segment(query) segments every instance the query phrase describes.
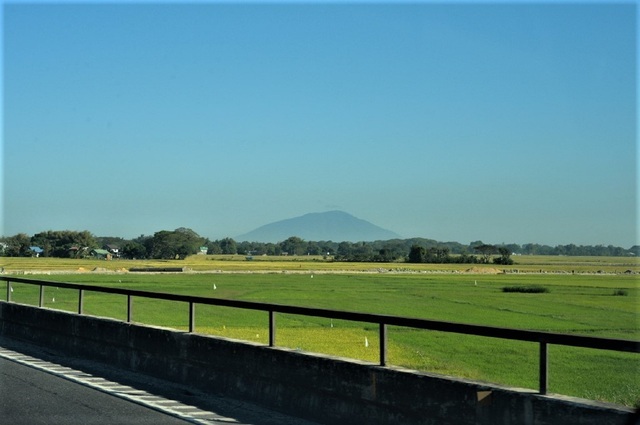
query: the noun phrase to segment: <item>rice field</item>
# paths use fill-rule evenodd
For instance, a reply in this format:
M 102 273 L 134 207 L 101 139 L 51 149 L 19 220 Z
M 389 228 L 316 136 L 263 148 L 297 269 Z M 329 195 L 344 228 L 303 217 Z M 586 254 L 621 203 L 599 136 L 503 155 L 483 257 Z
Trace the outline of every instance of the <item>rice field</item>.
M 569 257 L 574 263 L 561 265 L 540 259 L 513 267 L 555 268 L 549 270 L 498 274 L 472 273 L 434 268 L 412 269 L 396 263 L 393 267 L 359 263 L 339 264 L 340 269 L 318 268 L 319 260 L 262 261 L 198 259 L 199 264 L 209 262 L 217 266 L 211 271 L 164 274 L 141 274 L 100 267 L 98 272 L 89 272 L 92 265 L 75 263 L 54 264 L 50 270 L 23 267 L 22 273 L 50 273 L 22 277 L 200 296 L 383 314 L 495 326 L 636 340 L 640 340 L 640 317 L 638 307 L 640 288 L 637 275 L 614 269 L 637 267 L 623 259 L 606 260 L 590 258 L 586 265 Z M 388 361 L 390 365 L 518 387 L 536 389 L 538 384 L 538 344 L 414 329 L 390 327 L 388 338 Z M 549 347 L 549 392 L 633 406 L 640 400 L 640 358 L 637 354 L 556 346 Z M 276 346 L 357 359 L 378 362 L 378 330 L 376 325 L 278 313 Z M 268 344 L 267 313 L 214 306 L 196 305 L 196 332 Z M 132 318 L 136 322 L 185 330 L 188 325 L 188 305 L 181 303 L 135 298 Z M 126 319 L 126 296 L 86 292 L 84 303 L 85 314 Z M 73 311 L 77 310 L 77 290 L 45 288 L 45 307 Z M 38 288 L 13 283 L 12 301 L 38 305 Z M 545 292 L 507 291 L 503 288 L 545 287 Z M 0 299 L 4 299 L 5 283 L 0 281 Z M 5 264 L 5 273 L 12 273 L 13 265 Z M 63 272 L 75 266 L 76 272 Z

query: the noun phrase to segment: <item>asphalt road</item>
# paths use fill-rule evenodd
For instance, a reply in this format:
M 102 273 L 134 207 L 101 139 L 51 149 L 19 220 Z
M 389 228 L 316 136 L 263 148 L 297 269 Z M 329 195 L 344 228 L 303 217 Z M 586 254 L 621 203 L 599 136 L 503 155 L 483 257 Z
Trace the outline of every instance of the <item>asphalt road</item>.
M 318 425 L 311 422 L 293 417 L 242 401 L 203 393 L 184 386 L 81 359 L 69 358 L 57 353 L 25 343 L 0 337 L 0 425 L 91 425 L 96 424 L 125 425 L 220 424 L 251 425 Z
M 0 358 L 0 423 L 10 425 L 65 424 L 69 425 L 96 424 L 143 424 L 184 425 L 188 422 L 138 404 L 108 394 L 22 364 Z

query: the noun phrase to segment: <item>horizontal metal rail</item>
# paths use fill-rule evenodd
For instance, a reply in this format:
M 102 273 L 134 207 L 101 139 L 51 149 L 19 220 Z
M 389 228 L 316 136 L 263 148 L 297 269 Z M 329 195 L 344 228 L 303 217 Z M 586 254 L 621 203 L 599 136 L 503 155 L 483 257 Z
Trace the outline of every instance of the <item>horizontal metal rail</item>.
M 269 346 L 275 346 L 276 326 L 275 313 L 280 313 L 370 323 L 379 325 L 380 341 L 380 365 L 385 366 L 387 362 L 387 340 L 388 326 L 394 326 L 521 341 L 540 343 L 539 392 L 546 395 L 548 379 L 548 344 L 636 353 L 640 353 L 640 341 L 596 337 L 488 326 L 386 315 L 265 303 L 184 295 L 79 284 L 29 279 L 9 276 L 0 276 L 0 281 L 7 281 L 6 301 L 11 302 L 11 282 L 40 286 L 39 307 L 43 306 L 44 287 L 54 287 L 78 290 L 78 314 L 83 314 L 84 291 L 125 295 L 127 299 L 127 321 L 131 323 L 133 297 L 148 298 L 187 303 L 189 307 L 189 332 L 195 331 L 195 304 L 220 306 L 269 312 Z

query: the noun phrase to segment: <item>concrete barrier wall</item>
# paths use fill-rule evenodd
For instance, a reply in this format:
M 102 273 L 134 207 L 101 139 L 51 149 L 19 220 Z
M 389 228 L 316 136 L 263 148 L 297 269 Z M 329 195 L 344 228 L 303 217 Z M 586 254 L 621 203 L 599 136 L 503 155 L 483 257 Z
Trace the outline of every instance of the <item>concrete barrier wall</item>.
M 566 397 L 541 396 L 532 391 L 512 389 L 424 373 L 325 356 L 154 327 L 130 324 L 119 321 L 9 303 L 0 302 L 0 335 L 26 341 L 61 351 L 69 355 L 100 361 L 123 368 L 188 385 L 210 393 L 251 401 L 289 414 L 327 424 L 402 424 L 451 425 L 572 424 L 623 425 L 630 420 L 632 411 L 619 406 Z

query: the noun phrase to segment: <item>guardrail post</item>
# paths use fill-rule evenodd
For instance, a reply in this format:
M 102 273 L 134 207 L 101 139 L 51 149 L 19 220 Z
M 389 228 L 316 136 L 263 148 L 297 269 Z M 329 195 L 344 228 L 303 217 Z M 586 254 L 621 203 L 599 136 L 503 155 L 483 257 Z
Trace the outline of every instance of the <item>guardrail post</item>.
M 387 325 L 383 323 L 379 323 L 379 341 L 380 351 L 380 366 L 386 366 L 387 358 Z
M 276 331 L 275 313 L 273 310 L 269 310 L 269 345 L 271 347 L 275 347 Z
M 39 307 L 42 308 L 44 304 L 44 285 L 40 285 L 39 296 Z
M 195 305 L 193 302 L 189 302 L 189 333 L 193 333 L 195 329 Z
M 12 290 L 11 283 L 8 279 L 7 282 L 7 293 L 6 298 L 7 302 L 11 302 L 11 292 Z
M 79 291 L 78 308 L 78 314 L 83 314 L 83 310 L 84 294 L 84 290 L 80 289 Z
M 132 319 L 132 316 L 133 300 L 130 294 L 128 294 L 127 297 L 127 323 L 131 323 Z
M 547 394 L 548 378 L 548 346 L 546 341 L 541 341 L 540 346 L 539 383 L 539 392 L 543 395 Z

